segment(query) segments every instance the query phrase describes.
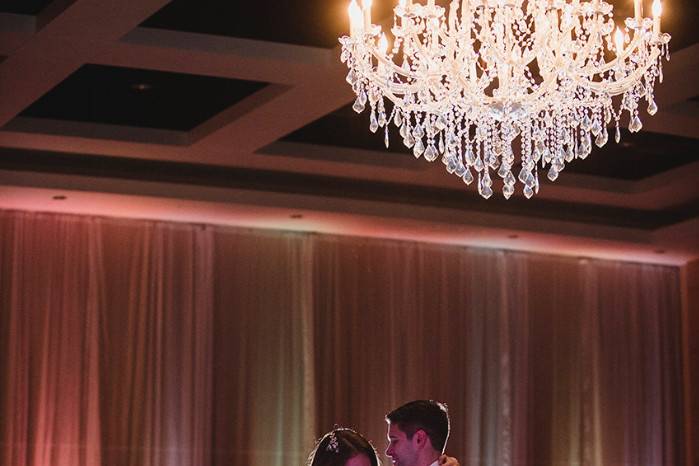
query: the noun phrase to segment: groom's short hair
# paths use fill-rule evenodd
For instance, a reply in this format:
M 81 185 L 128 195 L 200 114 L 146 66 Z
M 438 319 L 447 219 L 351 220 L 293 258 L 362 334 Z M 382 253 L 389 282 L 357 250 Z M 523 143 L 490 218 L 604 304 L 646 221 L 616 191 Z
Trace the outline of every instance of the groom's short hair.
M 431 400 L 417 400 L 405 404 L 393 410 L 386 415 L 386 421 L 393 425 L 397 425 L 400 430 L 405 433 L 409 440 L 418 430 L 422 430 L 426 433 L 430 440 L 434 449 L 443 453 L 449 435 L 450 427 L 450 423 L 447 406 L 445 404 Z

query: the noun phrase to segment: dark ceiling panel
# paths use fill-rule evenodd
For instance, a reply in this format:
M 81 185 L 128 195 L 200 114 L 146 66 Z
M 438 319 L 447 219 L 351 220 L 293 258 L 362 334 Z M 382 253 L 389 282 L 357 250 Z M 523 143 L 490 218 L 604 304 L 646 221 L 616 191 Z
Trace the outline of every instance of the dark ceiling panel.
M 50 0 L 0 0 L 0 12 L 29 15 L 36 15 L 52 1 Z
M 699 42 L 699 29 L 696 25 L 697 18 L 699 18 L 699 1 L 695 0 L 662 0 L 663 9 L 662 22 L 662 28 L 664 32 L 669 32 L 672 36 L 670 47 L 671 52 L 680 50 L 686 47 Z M 648 0 L 648 8 L 652 2 Z
M 613 143 L 613 130 L 610 130 L 609 142 L 602 150 L 595 146 L 590 156 L 584 160 L 576 160 L 566 166 L 565 173 L 571 172 L 627 180 L 639 180 L 699 160 L 699 139 L 688 139 L 642 131 L 635 135 L 622 130 L 622 140 L 620 144 Z M 368 110 L 358 115 L 348 105 L 315 121 L 283 138 L 282 141 L 385 152 L 412 157 L 411 151 L 404 146 L 395 126 L 391 124 L 389 129 L 390 145 L 388 151 L 384 144 L 384 133 L 382 129 L 373 134 L 369 131 Z M 328 151 L 328 158 L 332 159 L 332 151 Z M 422 160 L 414 163 L 424 163 Z
M 262 83 L 166 72 L 95 65 L 85 65 L 19 115 L 27 117 L 99 123 L 139 127 L 188 131 L 266 85 Z
M 576 160 L 567 166 L 562 176 L 567 172 L 571 172 L 611 178 L 630 180 L 638 180 L 698 161 L 699 145 L 699 139 L 684 138 L 644 131 L 634 134 L 622 130 L 622 139 L 619 144 L 613 143 L 613 130 L 610 130 L 609 141 L 606 146 L 600 149 L 593 145 L 592 153 L 584 160 Z M 645 119 L 652 118 L 646 115 Z
M 337 37 L 348 33 L 347 0 L 260 0 L 256 1 L 238 0 L 233 1 L 211 0 L 174 0 L 144 22 L 141 26 L 267 41 L 330 48 L 339 45 Z M 374 3 L 377 17 L 387 16 L 392 8 L 392 2 L 377 0 Z
M 352 103 L 321 118 L 290 134 L 282 139 L 283 141 L 360 149 L 394 153 L 398 155 L 409 153 L 403 144 L 397 128 L 391 124 L 389 131 L 389 149 L 385 148 L 384 131 L 381 127 L 376 133 L 371 133 L 369 129 L 369 113 L 367 109 L 359 115 L 352 110 Z
M 349 0 L 260 0 L 256 1 L 186 0 L 174 0 L 144 22 L 141 26 L 200 33 L 329 48 L 339 45 L 337 39 L 348 31 L 347 8 Z M 672 50 L 678 50 L 699 41 L 699 30 L 694 25 L 694 19 L 699 17 L 699 2 L 695 0 L 664 0 L 664 29 L 673 35 Z M 396 3 L 392 0 L 373 0 L 373 18 L 389 18 Z M 615 7 L 617 23 L 621 23 L 622 18 L 633 15 L 633 0 L 610 0 Z M 447 5 L 451 0 L 437 0 L 438 4 Z M 650 8 L 651 0 L 646 0 L 646 8 Z

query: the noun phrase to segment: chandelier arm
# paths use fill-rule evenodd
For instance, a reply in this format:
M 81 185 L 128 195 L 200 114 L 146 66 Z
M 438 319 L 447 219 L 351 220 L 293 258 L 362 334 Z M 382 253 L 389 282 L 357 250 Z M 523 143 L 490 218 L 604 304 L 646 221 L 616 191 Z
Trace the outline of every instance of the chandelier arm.
M 431 54 L 428 54 L 425 47 L 413 31 L 406 36 L 410 39 L 411 45 L 416 48 L 418 52 L 424 56 L 427 60 L 431 62 L 432 60 Z
M 580 82 L 580 78 L 573 80 L 578 84 L 598 93 L 604 93 L 612 95 L 618 95 L 624 93 L 633 86 L 631 84 L 638 81 L 657 60 L 660 55 L 659 49 L 655 49 L 651 54 L 647 62 L 644 66 L 638 68 L 632 73 L 626 76 L 621 80 L 610 83 L 600 82 L 594 82 L 588 81 L 585 83 Z
M 515 103 L 522 105 L 524 103 L 528 103 L 533 100 L 535 101 L 548 92 L 554 83 L 557 82 L 555 75 L 548 73 L 537 90 L 524 96 Z M 490 107 L 493 105 L 501 103 L 501 100 L 487 95 L 477 96 L 473 95 L 473 93 L 469 93 L 468 97 L 470 97 L 472 102 L 478 102 L 484 105 L 475 105 L 481 107 Z M 466 89 L 471 88 L 461 75 L 459 75 L 459 81 L 463 88 Z
M 604 64 L 597 68 L 591 69 L 584 67 L 580 70 L 581 74 L 591 76 L 598 74 L 602 74 L 608 71 L 622 63 L 637 49 L 639 49 L 639 44 L 642 40 L 642 34 L 635 35 L 628 47 L 624 49 L 624 51 L 613 60 Z
M 404 78 L 411 79 L 418 81 L 422 78 L 418 75 L 411 72 L 407 72 L 402 68 L 395 64 L 395 63 L 376 51 L 374 47 L 369 47 L 367 47 L 368 52 L 382 64 L 390 69 L 397 74 L 404 77 Z
M 590 32 L 588 40 L 581 52 L 577 54 L 576 58 L 574 62 L 581 67 L 584 67 L 585 62 L 587 61 L 590 55 L 593 44 L 596 45 L 600 36 L 600 25 L 599 21 L 595 21 L 595 25 L 594 29 Z M 594 40 L 591 39 L 594 37 Z

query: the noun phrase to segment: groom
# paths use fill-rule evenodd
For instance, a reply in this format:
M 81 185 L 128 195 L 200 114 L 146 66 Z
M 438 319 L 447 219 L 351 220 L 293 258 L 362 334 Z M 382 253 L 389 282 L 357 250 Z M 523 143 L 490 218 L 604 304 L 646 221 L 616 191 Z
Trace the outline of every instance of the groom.
M 439 458 L 443 454 L 450 430 L 450 423 L 446 405 L 435 401 L 427 400 L 416 400 L 399 407 L 387 414 L 388 431 L 387 435 L 389 444 L 385 452 L 396 466 L 438 466 L 446 461 L 445 457 Z

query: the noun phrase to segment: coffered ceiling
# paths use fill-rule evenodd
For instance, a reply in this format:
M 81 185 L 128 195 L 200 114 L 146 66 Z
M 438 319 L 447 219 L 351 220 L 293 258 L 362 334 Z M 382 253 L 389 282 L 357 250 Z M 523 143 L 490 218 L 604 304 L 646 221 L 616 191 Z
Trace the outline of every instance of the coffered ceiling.
M 381 135 L 368 132 L 368 114 L 355 115 L 350 106 L 354 96 L 344 80 L 346 72 L 338 57 L 337 37 L 346 32 L 346 0 L 235 1 L 211 0 L 0 0 L 0 208 L 67 212 L 382 237 L 674 264 L 699 257 L 699 31 L 699 2 L 692 0 L 664 0 L 664 28 L 673 35 L 671 61 L 666 65 L 664 83 L 657 87 L 658 115 L 644 118 L 644 131 L 633 135 L 625 132 L 621 144 L 594 150 L 590 158 L 570 164 L 555 183 L 545 180 L 537 197 L 527 201 L 520 194 L 508 201 L 496 196 L 487 201 L 444 171 L 443 164 L 416 160 L 396 138 L 386 150 Z M 375 0 L 375 15 L 389 17 L 392 1 Z M 616 0 L 617 18 L 631 14 L 632 0 Z

